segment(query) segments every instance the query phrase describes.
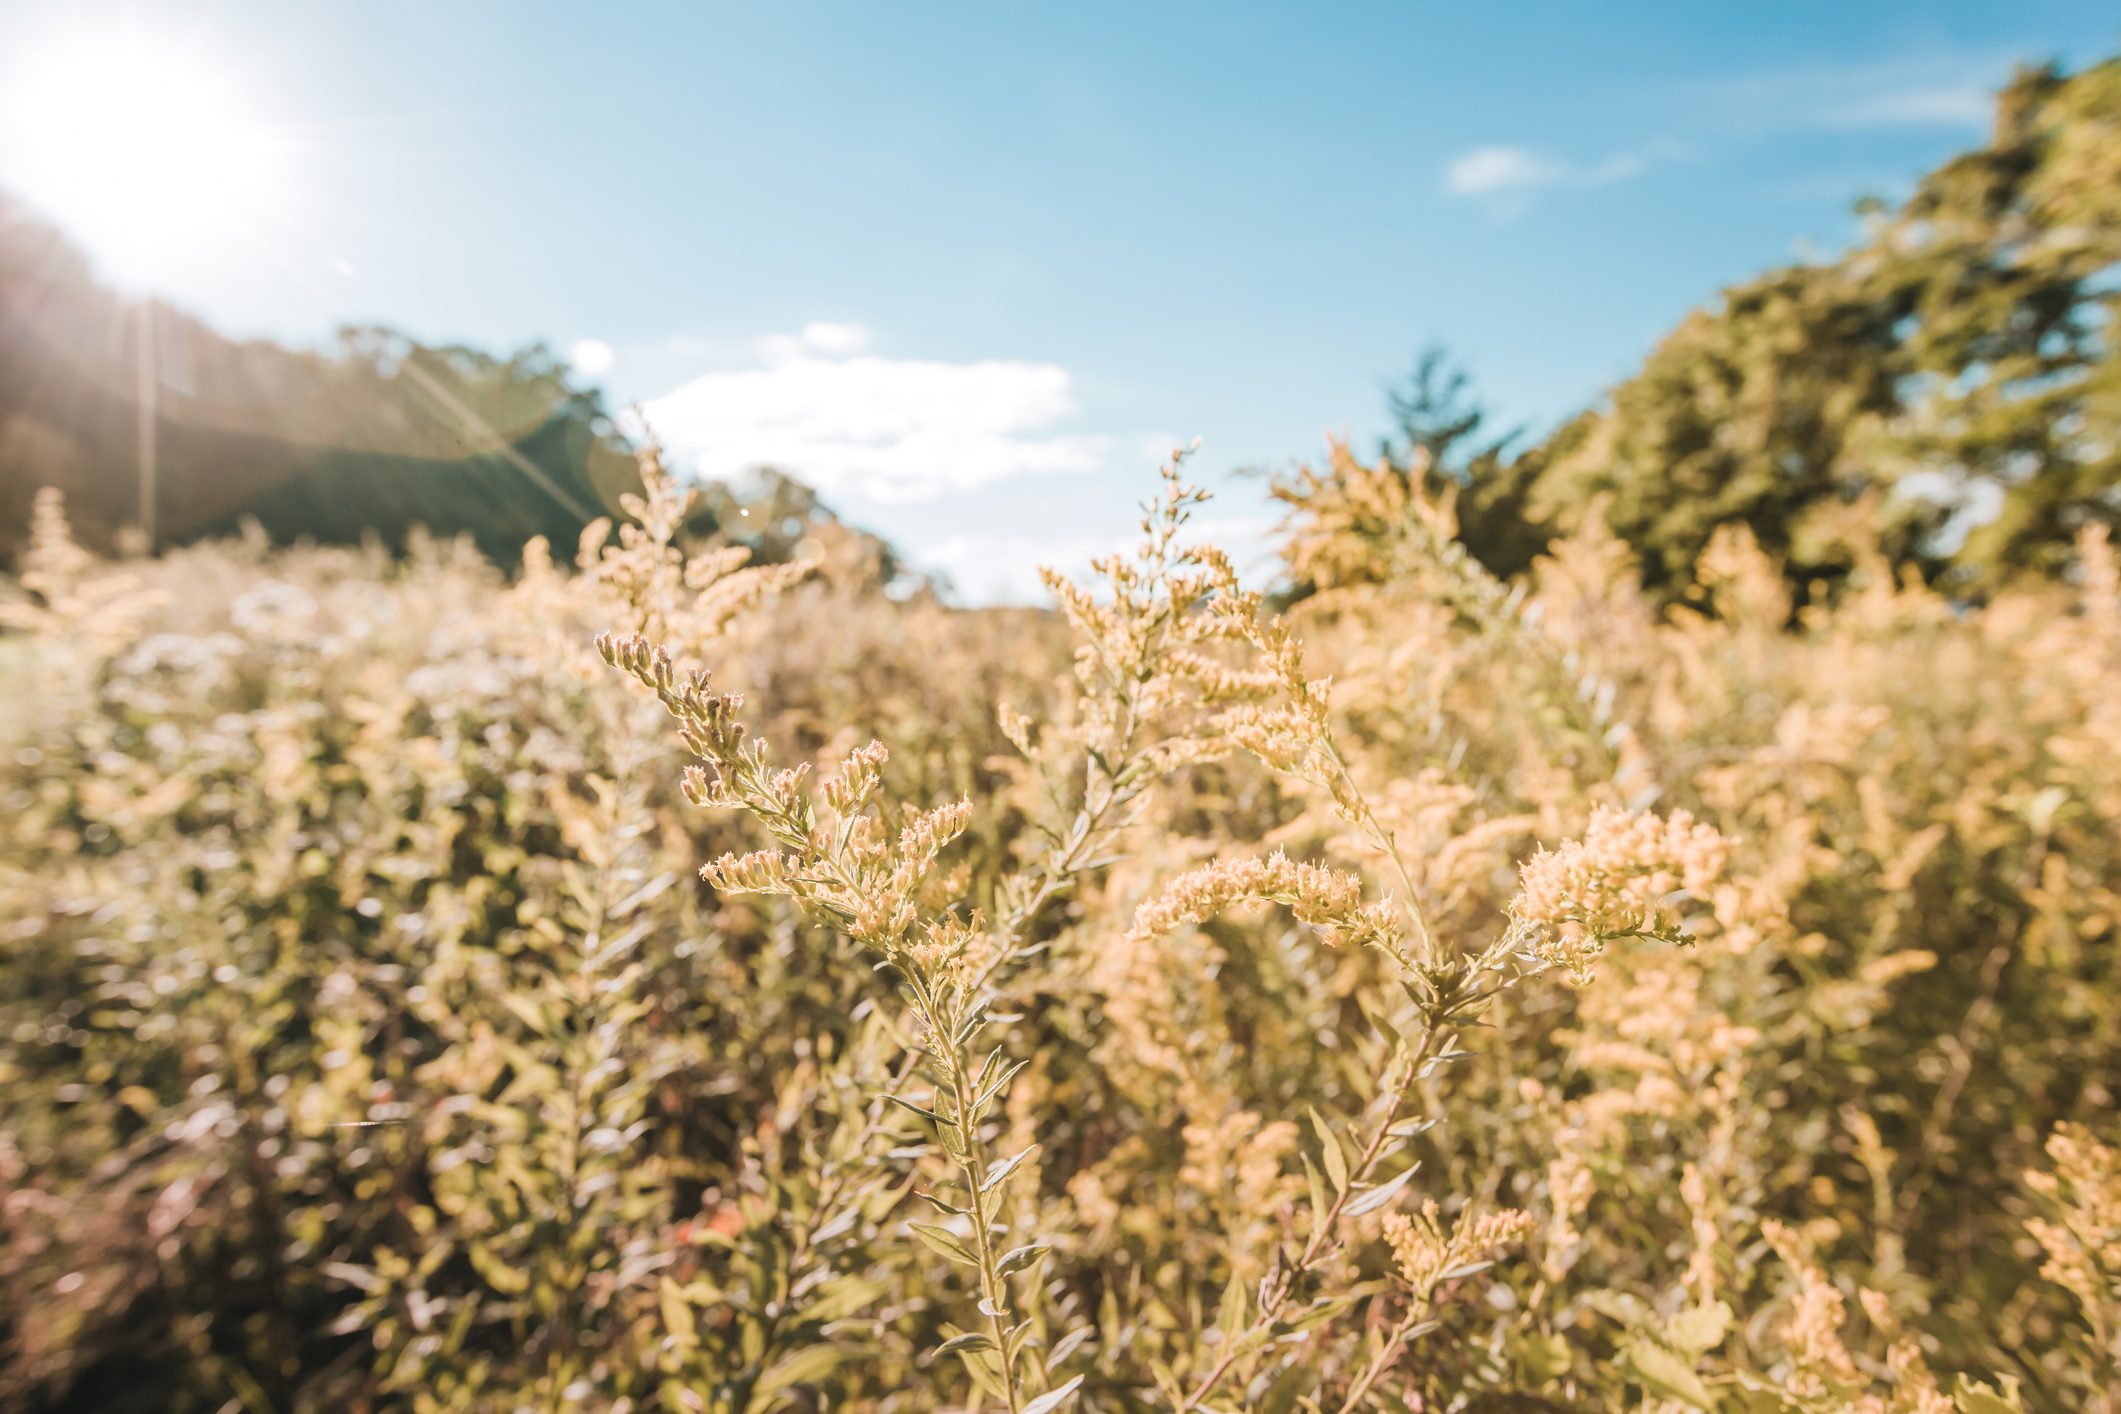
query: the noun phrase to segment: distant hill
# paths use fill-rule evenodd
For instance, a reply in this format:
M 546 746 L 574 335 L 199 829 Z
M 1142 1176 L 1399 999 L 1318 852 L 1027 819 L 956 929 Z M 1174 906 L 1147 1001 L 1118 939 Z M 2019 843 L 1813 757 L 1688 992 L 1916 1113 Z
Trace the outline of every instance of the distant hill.
M 69 517 L 89 545 L 108 549 L 143 523 L 143 443 L 151 466 L 153 539 L 160 546 L 224 532 L 252 517 L 276 540 L 400 542 L 415 524 L 445 535 L 467 533 L 496 560 L 511 561 L 534 534 L 567 547 L 591 519 L 615 510 L 621 493 L 639 484 L 631 449 L 611 426 L 597 392 L 573 385 L 566 367 L 540 346 L 501 359 L 470 347 L 427 347 L 380 328 L 347 329 L 330 353 L 295 351 L 266 341 L 234 341 L 165 303 L 126 301 L 96 282 L 82 254 L 24 209 L 0 197 L 0 561 L 11 555 L 26 526 L 31 496 L 47 483 L 66 492 Z

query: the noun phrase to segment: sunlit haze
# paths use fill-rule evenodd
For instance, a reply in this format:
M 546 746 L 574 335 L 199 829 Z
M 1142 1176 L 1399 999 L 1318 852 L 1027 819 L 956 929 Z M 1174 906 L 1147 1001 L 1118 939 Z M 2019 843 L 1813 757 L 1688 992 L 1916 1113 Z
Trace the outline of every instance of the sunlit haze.
M 297 174 L 286 135 L 274 131 L 237 74 L 216 64 L 216 55 L 173 34 L 128 29 L 115 34 L 81 32 L 60 41 L 13 47 L 0 96 L 0 146 L 10 186 L 95 253 L 115 279 L 152 286 L 204 271 L 223 279 L 256 262 L 256 241 L 286 203 Z

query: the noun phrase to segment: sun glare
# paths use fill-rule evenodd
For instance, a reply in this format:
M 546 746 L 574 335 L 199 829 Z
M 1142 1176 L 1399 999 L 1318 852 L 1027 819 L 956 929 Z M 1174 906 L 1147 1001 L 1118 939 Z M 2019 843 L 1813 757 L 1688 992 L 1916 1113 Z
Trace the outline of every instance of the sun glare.
M 239 249 L 241 236 L 279 205 L 291 167 L 288 153 L 230 76 L 193 55 L 125 39 L 105 39 L 39 54 L 17 53 L 0 107 L 0 180 L 123 274 L 149 277 L 167 264 Z

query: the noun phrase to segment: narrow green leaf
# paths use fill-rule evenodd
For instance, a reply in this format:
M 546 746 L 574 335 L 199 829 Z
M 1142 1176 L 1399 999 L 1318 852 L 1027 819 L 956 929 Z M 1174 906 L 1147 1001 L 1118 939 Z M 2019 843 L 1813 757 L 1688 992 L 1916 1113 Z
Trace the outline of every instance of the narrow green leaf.
M 1329 1205 L 1323 1180 L 1309 1155 L 1305 1153 L 1301 1156 L 1304 1165 L 1314 1225 L 1323 1221 Z
M 551 1017 L 530 997 L 518 992 L 503 992 L 498 996 L 502 1005 L 539 1036 L 548 1038 L 553 1034 Z
M 1234 1269 L 1224 1289 L 1219 1312 L 1218 1327 L 1224 1338 L 1225 1351 L 1241 1336 L 1249 1324 L 1248 1289 Z
M 797 1385 L 812 1382 L 827 1374 L 839 1364 L 867 1353 L 868 1348 L 850 1344 L 820 1343 L 802 1347 L 784 1356 L 766 1369 L 755 1387 L 755 1394 L 762 1396 Z
M 954 1127 L 954 1121 L 935 1111 L 915 1104 L 889 1092 L 882 1092 L 882 1098 L 901 1108 L 941 1125 Z
M 678 1344 L 688 1347 L 697 1343 L 697 1334 L 692 1306 L 685 1298 L 682 1287 L 666 1275 L 660 1281 L 658 1291 L 659 1306 L 666 1330 Z
M 1046 1358 L 1049 1366 L 1063 1362 L 1090 1339 L 1093 1333 L 1093 1328 L 1087 1325 L 1078 1327 L 1054 1343 Z
M 980 1088 L 975 1100 L 975 1105 L 983 1110 L 1002 1094 L 1018 1074 L 1031 1063 L 1027 1059 L 1013 1062 L 997 1076 Z
M 1689 1364 L 1678 1356 L 1651 1341 L 1638 1339 L 1627 1342 L 1623 1348 L 1629 1363 L 1647 1392 L 1658 1398 L 1678 1400 L 1698 1409 L 1707 1410 L 1713 1406 L 1713 1396 Z
M 1049 1243 L 1037 1242 L 1015 1248 L 1003 1254 L 996 1263 L 996 1275 L 1007 1276 L 1031 1266 L 1051 1248 Z
M 1439 1274 L 1437 1281 L 1442 1282 L 1458 1280 L 1486 1271 L 1495 1265 L 1491 1259 L 1455 1265 Z
M 1336 1195 L 1346 1191 L 1348 1184 L 1348 1170 L 1346 1156 L 1338 1140 L 1324 1118 L 1314 1107 L 1310 1107 L 1309 1115 L 1321 1145 L 1325 1170 Z
M 925 1244 L 943 1256 L 965 1265 L 977 1267 L 979 1263 L 977 1256 L 954 1235 L 947 1230 L 934 1225 L 911 1221 L 908 1226 Z
M 1303 1331 L 1335 1318 L 1347 1309 L 1352 1302 L 1347 1298 L 1336 1297 L 1315 1302 L 1310 1306 L 1276 1322 L 1273 1329 L 1278 1336 Z
M 1040 1146 L 1036 1142 L 1024 1150 L 1005 1160 L 988 1171 L 979 1190 L 984 1193 L 993 1190 L 1005 1181 L 1024 1160 L 1037 1151 Z
M 1072 1397 L 1083 1381 L 1083 1375 L 1077 1375 L 1023 1406 L 1020 1414 L 1046 1414 L 1059 1407 Z
M 1007 1400 L 1007 1392 L 1003 1385 L 1000 1374 L 997 1353 L 989 1351 L 966 1353 L 961 1357 L 965 1368 L 975 1384 L 989 1397 L 999 1402 Z
M 1393 1178 L 1366 1190 L 1348 1203 L 1345 1211 L 1348 1216 L 1361 1216 L 1385 1205 L 1411 1180 L 1420 1167 L 1418 1161 Z
M 843 1319 L 869 1306 L 889 1291 L 888 1283 L 851 1276 L 838 1278 L 822 1287 L 813 1301 L 801 1308 L 800 1317 L 803 1322 L 822 1324 Z

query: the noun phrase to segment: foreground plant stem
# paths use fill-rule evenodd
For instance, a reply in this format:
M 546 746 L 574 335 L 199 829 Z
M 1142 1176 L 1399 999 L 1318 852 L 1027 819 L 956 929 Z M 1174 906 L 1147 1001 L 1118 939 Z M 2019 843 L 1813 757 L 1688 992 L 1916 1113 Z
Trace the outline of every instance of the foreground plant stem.
M 1262 1296 L 1258 1316 L 1236 1339 L 1229 1341 L 1217 1361 L 1175 1408 L 1177 1414 L 1187 1414 L 1200 1406 L 1215 1390 L 1241 1356 L 1277 1322 L 1299 1280 L 1316 1268 L 1338 1247 L 1340 1223 L 1359 1184 L 1364 1182 L 1385 1150 L 1393 1129 L 1400 1123 L 1402 1106 L 1419 1075 L 1437 1055 L 1442 1032 L 1434 1021 L 1430 1022 L 1404 1070 L 1404 1079 L 1388 1092 L 1383 1113 L 1349 1174 L 1349 1179 L 1317 1222 L 1298 1259 Z
M 1140 719 L 1130 692 L 1124 695 L 1115 730 L 1117 766 L 1108 766 L 1101 755 L 1086 753 L 1084 799 L 1066 834 L 1029 873 L 1038 882 L 1019 893 L 998 922 L 993 951 L 964 984 L 969 995 L 982 996 L 1005 968 L 1020 957 L 1035 923 L 1049 906 L 1073 887 L 1093 851 L 1124 825 L 1111 817 L 1138 796 L 1141 786 L 1134 763 Z M 798 1273 L 814 1249 L 817 1232 L 831 1217 L 844 1189 L 883 1128 L 893 1105 L 917 1075 L 922 1051 L 910 1048 L 901 1056 L 884 1085 L 869 1103 L 848 1160 L 825 1173 L 808 1218 L 791 1234 L 786 1273 Z M 982 1293 L 992 1306 L 1001 1307 L 993 1247 L 983 1220 L 979 1223 Z M 965 1114 L 964 1072 L 955 1055 L 937 1054 L 952 1073 L 954 1101 Z M 978 1186 L 985 1181 L 984 1165 L 974 1170 L 960 1164 L 974 1192 L 974 1211 L 981 1211 Z M 768 1316 L 765 1339 L 770 1349 L 781 1331 L 781 1310 Z M 1012 1371 L 1006 1386 L 1012 1413 L 1021 1406 Z M 992 1331 L 998 1347 L 1005 1349 L 1000 1329 Z M 1002 1318 L 990 1315 L 990 1323 L 998 1327 Z
M 965 1153 L 958 1161 L 970 1191 L 970 1212 L 978 1259 L 984 1310 L 1000 1362 L 1005 1402 L 1011 1414 L 1016 1414 L 1021 1407 L 1011 1350 L 1008 1293 L 996 1266 L 994 1235 L 986 1207 L 987 1165 L 981 1154 L 974 1121 L 965 1118 L 973 1114 L 974 1097 L 968 1087 L 965 1069 L 953 1054 L 952 1075 L 954 1098 L 961 1121 L 959 1135 Z
M 1379 1380 L 1396 1364 L 1416 1330 L 1422 1323 L 1430 1307 L 1426 1297 L 1418 1297 L 1410 1303 L 1409 1308 L 1378 1353 L 1352 1384 L 1340 1407 L 1340 1414 L 1354 1414 Z
M 1419 957 L 1424 961 L 1433 960 L 1433 944 L 1417 885 L 1394 836 L 1379 820 L 1365 792 L 1361 790 L 1331 731 L 1327 729 L 1321 733 L 1320 750 L 1340 782 L 1340 789 L 1333 792 L 1337 799 L 1344 798 L 1355 823 L 1390 862 L 1402 892 L 1408 917 L 1414 931 Z

